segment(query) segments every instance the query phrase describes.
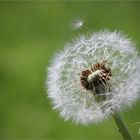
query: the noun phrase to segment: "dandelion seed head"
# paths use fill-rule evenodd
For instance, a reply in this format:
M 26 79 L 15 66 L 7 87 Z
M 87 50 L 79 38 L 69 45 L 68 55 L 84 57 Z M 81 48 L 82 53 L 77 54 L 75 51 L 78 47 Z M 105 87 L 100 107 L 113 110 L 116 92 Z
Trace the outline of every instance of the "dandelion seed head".
M 100 31 L 92 34 L 89 36 L 82 36 L 74 42 L 67 45 L 63 51 L 56 55 L 48 68 L 48 77 L 46 83 L 48 91 L 48 95 L 53 104 L 54 108 L 60 112 L 60 116 L 67 120 L 71 120 L 77 123 L 85 124 L 93 123 L 97 123 L 107 118 L 112 114 L 114 110 L 120 111 L 126 107 L 131 105 L 140 97 L 139 93 L 140 89 L 140 67 L 139 69 L 140 61 L 134 43 L 123 34 L 119 32 Z M 86 82 L 92 83 L 92 88 L 86 89 L 87 83 L 82 83 L 80 78 L 83 72 L 87 70 L 91 72 L 89 77 L 89 75 L 85 78 Z M 99 65 L 96 70 L 92 70 L 97 63 Z M 101 79 L 97 81 L 97 77 Z M 103 100 L 96 100 L 101 99 Z

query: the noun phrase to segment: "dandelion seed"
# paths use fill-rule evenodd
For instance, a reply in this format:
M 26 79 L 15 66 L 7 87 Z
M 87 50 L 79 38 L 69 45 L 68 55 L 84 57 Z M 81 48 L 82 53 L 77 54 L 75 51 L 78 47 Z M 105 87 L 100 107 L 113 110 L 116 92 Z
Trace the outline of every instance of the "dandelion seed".
M 76 19 L 78 20 L 74 20 L 71 25 L 72 29 L 75 30 L 80 29 L 83 25 L 83 21 L 80 19 Z
M 83 36 L 73 43 L 67 45 L 63 51 L 55 56 L 51 64 L 48 69 L 48 77 L 46 82 L 48 90 L 48 96 L 52 101 L 54 108 L 59 111 L 61 116 L 67 120 L 71 120 L 77 123 L 86 124 L 92 123 L 96 123 L 103 120 L 107 118 L 112 114 L 114 110 L 120 111 L 127 106 L 131 106 L 139 96 L 140 86 L 140 70 L 139 66 L 140 64 L 140 60 L 138 56 L 137 51 L 132 41 L 122 34 L 123 33 L 104 31 L 94 33 L 90 36 Z M 78 24 L 74 27 L 81 27 Z

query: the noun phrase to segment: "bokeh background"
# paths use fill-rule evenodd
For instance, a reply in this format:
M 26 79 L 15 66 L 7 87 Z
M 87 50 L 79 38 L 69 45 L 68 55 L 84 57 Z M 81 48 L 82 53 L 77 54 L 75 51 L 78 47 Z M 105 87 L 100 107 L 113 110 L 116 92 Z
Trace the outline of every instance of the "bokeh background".
M 96 125 L 83 126 L 74 124 L 70 122 L 66 122 L 58 116 L 58 112 L 53 110 L 50 102 L 47 97 L 44 83 L 46 78 L 46 69 L 55 52 L 56 52 L 63 48 L 66 43 L 71 41 L 81 34 L 98 31 L 102 29 L 108 29 L 112 31 L 117 30 L 121 30 L 129 36 L 134 39 L 139 50 L 140 42 L 140 1 L 131 2 L 133 1 L 106 1 L 108 2 L 101 1 L 97 2 L 97 1 L 42 1 L 0 1 L 0 139 L 57 139 L 66 140 L 75 139 L 73 140 L 81 139 L 85 140 L 96 139 L 122 139 L 115 124 L 113 118 Z M 138 134 L 138 129 L 140 128 L 140 124 L 131 125 L 136 122 L 140 122 L 140 102 L 136 102 L 132 108 L 121 113 L 124 120 L 134 139 L 140 139 L 140 134 Z M 78 31 L 73 31 L 70 27 L 71 22 L 76 18 L 80 18 L 84 20 L 84 28 Z

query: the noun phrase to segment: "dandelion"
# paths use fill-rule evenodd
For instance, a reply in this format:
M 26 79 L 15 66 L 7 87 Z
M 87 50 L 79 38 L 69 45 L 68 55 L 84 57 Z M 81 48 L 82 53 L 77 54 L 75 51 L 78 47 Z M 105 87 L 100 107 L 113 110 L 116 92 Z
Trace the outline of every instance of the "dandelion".
M 120 117 L 116 113 L 124 108 L 133 104 L 139 96 L 140 74 L 140 67 L 139 69 L 140 61 L 134 43 L 123 34 L 124 33 L 116 32 L 102 31 L 94 33 L 89 36 L 82 36 L 74 42 L 66 45 L 65 49 L 61 53 L 56 54 L 51 64 L 48 69 L 48 77 L 47 81 L 48 95 L 52 101 L 54 108 L 60 112 L 60 116 L 67 120 L 71 120 L 77 123 L 85 124 L 86 125 L 90 123 L 97 123 L 113 115 L 116 121 L 119 120 L 120 122 Z

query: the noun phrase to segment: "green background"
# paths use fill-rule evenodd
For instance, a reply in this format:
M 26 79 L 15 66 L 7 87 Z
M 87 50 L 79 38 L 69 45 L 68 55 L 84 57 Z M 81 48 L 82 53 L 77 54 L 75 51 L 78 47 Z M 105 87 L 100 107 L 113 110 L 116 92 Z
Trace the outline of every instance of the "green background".
M 95 139 L 122 139 L 112 118 L 108 120 L 96 125 L 83 126 L 74 124 L 70 122 L 66 122 L 58 116 L 57 112 L 53 110 L 51 104 L 46 95 L 45 84 L 44 84 L 46 77 L 46 68 L 55 53 L 56 52 L 63 48 L 66 43 L 71 41 L 81 34 L 98 31 L 102 29 L 108 29 L 112 31 L 117 30 L 122 30 L 136 41 L 137 47 L 140 46 L 140 2 L 125 2 L 117 1 L 119 2 L 76 1 L 78 2 L 71 1 L 65 2 L 67 1 L 38 1 L 34 2 L 32 1 L 28 2 L 26 1 L 8 2 L 1 1 L 0 4 L 0 139 L 68 139 L 66 140 L 75 139 L 82 139 L 86 140 Z M 136 122 L 140 122 L 140 102 L 138 102 L 130 109 L 128 109 L 121 114 L 125 121 L 134 139 L 139 139 L 140 135 L 138 131 L 140 124 L 131 125 Z M 70 24 L 75 18 L 80 18 L 84 20 L 84 28 L 79 31 L 74 31 L 70 28 Z

